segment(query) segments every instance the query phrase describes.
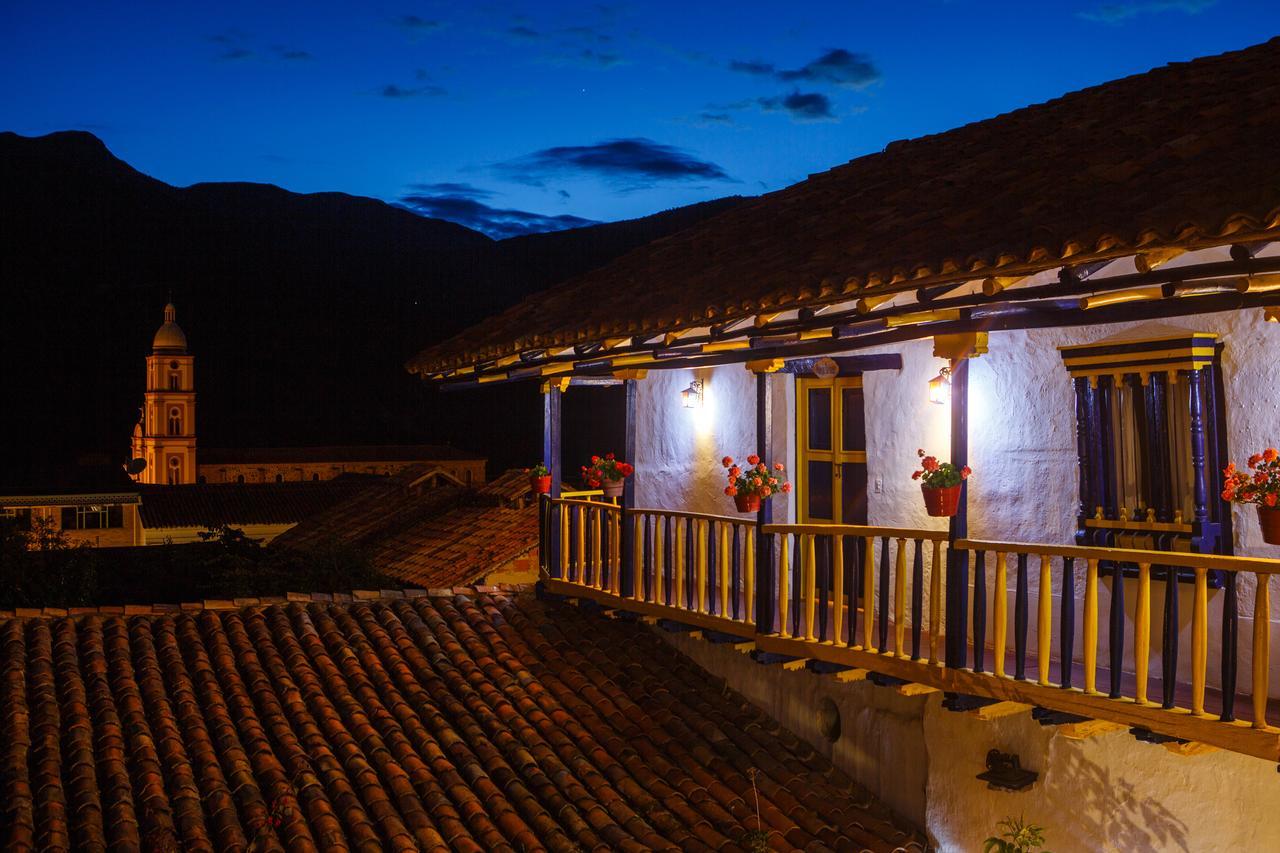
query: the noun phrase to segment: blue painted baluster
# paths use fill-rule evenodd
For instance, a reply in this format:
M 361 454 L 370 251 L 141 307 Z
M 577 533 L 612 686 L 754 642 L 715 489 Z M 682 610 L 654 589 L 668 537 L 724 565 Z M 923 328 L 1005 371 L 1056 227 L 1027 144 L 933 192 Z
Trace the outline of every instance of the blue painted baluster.
M 1163 641 L 1162 646 L 1162 708 L 1173 709 L 1175 702 L 1175 693 L 1177 672 L 1178 652 L 1179 608 L 1177 569 L 1172 566 L 1165 566 L 1166 587 L 1165 591 Z
M 1111 601 L 1109 635 L 1110 657 L 1110 698 L 1117 699 L 1121 697 L 1121 677 L 1124 658 L 1124 627 L 1125 623 L 1124 600 L 1124 580 L 1121 563 L 1113 560 L 1111 571 Z
M 1223 602 L 1223 620 L 1221 665 L 1222 721 L 1229 722 L 1234 720 L 1234 705 L 1236 688 L 1237 670 L 1238 619 L 1237 606 L 1237 572 L 1224 572 L 1225 576 Z M 1258 575 L 1259 582 L 1264 582 L 1268 576 Z
M 651 575 L 653 564 L 652 556 L 653 538 L 651 527 L 653 516 L 646 514 L 642 518 L 642 576 L 639 589 L 641 600 L 646 601 L 652 600 L 652 592 Z
M 722 593 L 719 589 L 719 574 L 717 559 L 718 522 L 710 521 L 707 526 L 707 582 L 708 588 L 707 595 L 708 613 L 722 614 L 719 608 Z
M 966 644 L 968 612 L 968 551 L 949 547 L 947 551 L 946 602 L 946 667 L 961 669 L 965 668 L 967 657 Z
M 1020 552 L 1017 556 L 1015 607 L 1015 680 L 1025 680 L 1025 670 L 1028 628 L 1028 555 Z M 1046 590 L 1044 594 L 1050 594 Z
M 882 651 L 888 649 L 888 631 L 890 615 L 889 609 L 890 585 L 890 540 L 887 536 L 881 538 L 879 574 L 878 641 L 877 648 Z
M 1074 568 L 1074 558 L 1066 556 L 1063 560 L 1063 570 L 1060 627 L 1060 683 L 1063 688 L 1070 688 L 1072 684 L 1072 661 L 1074 650 L 1074 591 L 1075 587 Z
M 738 620 L 742 618 L 740 596 L 742 588 L 741 574 L 742 570 L 740 525 L 734 524 L 732 528 L 732 538 L 731 593 L 730 598 L 732 605 L 732 618 Z
M 914 543 L 915 550 L 913 563 L 911 609 L 912 626 L 911 631 L 911 660 L 920 660 L 920 651 L 923 616 L 923 590 L 924 584 L 923 561 L 923 541 L 915 538 Z
M 975 554 L 973 581 L 973 631 L 972 636 L 973 648 L 974 672 L 985 672 L 985 640 L 986 618 L 986 581 L 985 552 L 979 549 Z

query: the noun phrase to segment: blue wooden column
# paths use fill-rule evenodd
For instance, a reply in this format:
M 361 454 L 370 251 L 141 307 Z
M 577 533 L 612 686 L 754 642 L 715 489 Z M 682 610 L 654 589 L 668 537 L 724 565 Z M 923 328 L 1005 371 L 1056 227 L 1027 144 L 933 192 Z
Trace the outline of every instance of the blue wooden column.
M 966 663 L 969 570 L 968 553 L 950 548 L 949 552 L 946 597 L 946 666 L 956 668 L 964 668 Z M 967 357 L 952 361 L 951 376 L 951 389 L 950 460 L 958 469 L 968 464 L 969 415 L 968 408 L 969 363 Z M 967 481 L 962 481 L 961 494 L 957 514 L 950 519 L 949 538 L 951 543 L 967 537 Z
M 777 590 L 772 538 L 763 534 L 763 526 L 773 523 L 773 507 L 771 498 L 763 498 L 757 516 L 755 567 L 756 611 L 754 615 L 758 634 L 776 633 L 777 627 L 774 623 L 777 604 L 776 596 Z M 772 405 L 773 401 L 770 374 L 781 367 L 781 360 L 763 364 L 752 362 L 746 366 L 756 374 L 756 424 L 757 452 L 767 455 L 771 452 L 773 441 Z
M 551 475 L 551 489 L 548 498 L 557 498 L 561 495 L 562 469 L 562 407 L 563 387 L 567 387 L 567 381 L 552 380 L 543 384 L 544 414 L 542 461 Z M 541 503 L 540 523 L 543 531 L 541 538 L 545 545 L 545 551 L 540 557 L 549 577 L 559 577 L 560 517 L 547 498 L 542 498 Z
M 634 555 L 635 549 L 633 520 L 626 515 L 626 511 L 635 507 L 636 479 L 641 475 L 637 467 L 637 473 L 624 480 L 622 500 L 623 514 L 620 524 L 620 560 L 619 591 L 622 596 L 627 597 L 633 595 L 635 575 Z M 637 445 L 636 419 L 637 412 L 638 380 L 643 377 L 643 371 L 637 371 L 624 380 L 625 410 L 623 459 L 635 466 L 636 461 Z

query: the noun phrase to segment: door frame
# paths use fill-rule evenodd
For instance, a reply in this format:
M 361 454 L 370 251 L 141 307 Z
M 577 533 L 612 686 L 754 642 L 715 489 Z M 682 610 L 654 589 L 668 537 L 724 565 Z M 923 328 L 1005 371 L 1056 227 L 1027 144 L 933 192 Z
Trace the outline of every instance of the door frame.
M 846 451 L 839 449 L 843 439 L 843 408 L 840 391 L 847 388 L 864 388 L 862 374 L 823 378 L 797 375 L 795 385 L 795 405 L 796 491 L 797 495 L 796 516 L 798 523 L 822 523 L 841 524 L 843 516 L 841 480 L 843 463 L 867 463 L 866 450 Z M 811 388 L 831 388 L 831 450 L 813 450 L 808 445 L 808 404 L 807 393 Z M 832 466 L 832 518 L 815 521 L 809 517 L 807 479 L 808 463 L 812 461 L 829 461 Z M 865 394 L 864 390 L 864 430 L 865 426 Z

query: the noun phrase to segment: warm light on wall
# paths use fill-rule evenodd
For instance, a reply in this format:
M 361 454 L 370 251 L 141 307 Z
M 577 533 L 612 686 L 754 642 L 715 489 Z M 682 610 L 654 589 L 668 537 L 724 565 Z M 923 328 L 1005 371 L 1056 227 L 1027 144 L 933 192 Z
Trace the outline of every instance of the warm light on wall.
M 937 376 L 929 381 L 929 399 L 931 403 L 940 404 L 946 404 L 950 402 L 951 396 L 951 370 L 945 366 Z
M 699 379 L 694 379 L 687 388 L 681 391 L 682 404 L 684 408 L 691 409 L 699 409 L 703 407 L 704 398 L 703 385 L 703 381 Z

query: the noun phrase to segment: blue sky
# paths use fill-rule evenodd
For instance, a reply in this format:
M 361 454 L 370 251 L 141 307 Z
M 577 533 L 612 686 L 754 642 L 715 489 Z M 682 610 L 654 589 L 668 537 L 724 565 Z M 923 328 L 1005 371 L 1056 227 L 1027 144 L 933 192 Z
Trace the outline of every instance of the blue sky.
M 967 0 L 896 2 L 499 2 L 261 3 L 79 3 L 8 0 L 0 11 L 0 128 L 32 136 L 62 129 L 89 129 L 138 169 L 174 185 L 231 180 L 270 182 L 298 192 L 332 190 L 396 201 L 502 234 L 627 218 L 715 197 L 771 191 L 900 139 L 936 132 L 1162 64 L 1256 44 L 1280 32 L 1280 15 L 1273 0 L 1142 0 L 1002 3 Z

